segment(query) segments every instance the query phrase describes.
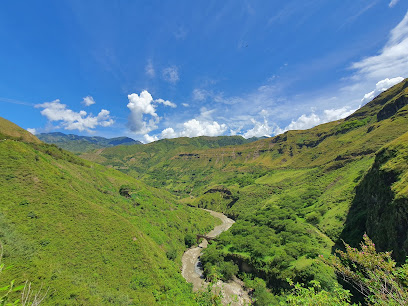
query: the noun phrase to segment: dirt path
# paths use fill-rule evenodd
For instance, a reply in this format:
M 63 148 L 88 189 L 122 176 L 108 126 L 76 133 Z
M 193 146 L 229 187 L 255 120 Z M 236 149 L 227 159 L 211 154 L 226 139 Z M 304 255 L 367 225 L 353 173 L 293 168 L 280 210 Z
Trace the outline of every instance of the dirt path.
M 199 259 L 202 249 L 207 248 L 207 241 L 204 239 L 198 247 L 193 247 L 189 249 L 183 254 L 182 261 L 182 275 L 188 282 L 193 284 L 193 290 L 196 291 L 204 288 L 207 284 L 204 280 Z M 234 277 L 234 280 L 228 282 L 218 281 L 217 287 L 222 289 L 223 297 L 223 304 L 238 305 L 246 305 L 250 304 L 250 300 L 248 294 L 243 288 L 243 282 Z M 206 235 L 210 237 L 216 237 L 222 233 L 222 232 L 227 230 L 233 225 L 234 221 L 223 214 L 209 210 L 206 210 L 213 216 L 218 218 L 222 221 L 221 225 L 215 227 L 212 231 Z

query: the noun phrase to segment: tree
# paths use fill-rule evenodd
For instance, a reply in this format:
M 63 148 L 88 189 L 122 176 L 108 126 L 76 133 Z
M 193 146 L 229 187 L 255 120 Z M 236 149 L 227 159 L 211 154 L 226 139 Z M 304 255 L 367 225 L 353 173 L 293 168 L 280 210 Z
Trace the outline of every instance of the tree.
M 375 245 L 365 233 L 362 243 L 360 243 L 361 249 L 353 248 L 344 242 L 345 247 L 345 251 L 337 250 L 338 256 L 332 256 L 327 259 L 321 256 L 322 261 L 332 267 L 339 276 L 345 281 L 349 283 L 364 296 L 366 300 L 369 304 L 386 305 L 408 305 L 408 263 L 400 267 L 396 267 L 396 263 L 391 257 L 391 252 L 376 252 Z

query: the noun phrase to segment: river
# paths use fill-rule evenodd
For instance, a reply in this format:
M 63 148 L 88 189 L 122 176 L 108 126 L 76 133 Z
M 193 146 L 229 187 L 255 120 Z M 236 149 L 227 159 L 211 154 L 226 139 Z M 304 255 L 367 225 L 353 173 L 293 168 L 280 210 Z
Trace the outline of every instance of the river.
M 203 279 L 203 272 L 200 266 L 199 258 L 203 249 L 207 247 L 208 242 L 204 239 L 197 247 L 193 247 L 189 249 L 183 254 L 182 261 L 182 275 L 186 280 L 188 282 L 193 284 L 193 290 L 195 291 L 204 289 L 208 283 Z M 246 305 L 251 304 L 248 294 L 244 289 L 242 281 L 235 277 L 233 280 L 228 282 L 218 281 L 216 285 L 217 288 L 221 288 L 223 297 L 222 303 L 225 305 Z M 212 237 L 216 237 L 231 227 L 235 221 L 221 213 L 209 210 L 206 210 L 213 216 L 221 220 L 222 224 L 217 226 L 205 236 Z

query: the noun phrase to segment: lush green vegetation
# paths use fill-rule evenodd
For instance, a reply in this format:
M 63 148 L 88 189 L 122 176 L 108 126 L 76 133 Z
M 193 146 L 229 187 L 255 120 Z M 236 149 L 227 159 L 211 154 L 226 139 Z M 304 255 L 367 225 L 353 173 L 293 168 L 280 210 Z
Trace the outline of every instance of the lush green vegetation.
M 236 220 L 235 224 L 208 247 L 202 257 L 206 278 L 212 281 L 220 278 L 227 281 L 236 273 L 243 279 L 257 305 L 285 303 L 311 305 L 331 301 L 335 306 L 350 303 L 351 294 L 338 286 L 337 275 L 346 276 L 350 282 L 366 286 L 360 293 L 371 303 L 394 303 L 375 292 L 391 288 L 405 301 L 406 279 L 406 266 L 398 267 L 386 252 L 377 254 L 368 240 L 361 246 L 371 252 L 354 250 L 365 231 L 372 237 L 380 251 L 393 249 L 394 259 L 402 265 L 408 252 L 408 104 L 408 84 L 406 80 L 380 95 L 348 118 L 318 126 L 306 131 L 290 131 L 270 139 L 246 141 L 241 137 L 205 137 L 162 140 L 147 145 L 123 146 L 102 149 L 82 156 L 122 172 L 86 161 L 53 145 L 42 144 L 33 136 L 4 121 L 0 121 L 0 175 L 0 238 L 5 244 L 5 261 L 13 266 L 4 282 L 32 280 L 34 285 L 39 286 L 43 283 L 52 289 L 48 300 L 50 304 L 115 304 L 162 303 L 190 304 L 194 301 L 203 304 L 219 303 L 219 299 L 209 291 L 195 297 L 179 272 L 181 255 L 185 248 L 194 244 L 194 234 L 207 232 L 215 222 L 209 215 L 190 206 L 212 209 L 223 212 Z M 341 238 L 350 243 L 338 259 L 333 259 L 325 266 L 315 260 L 319 254 L 328 259 L 333 249 L 342 247 Z M 386 286 L 379 286 L 370 273 L 385 275 Z M 135 178 L 140 178 L 146 183 L 159 189 L 147 186 Z M 378 270 L 363 263 L 374 263 Z
M 4 244 L 4 264 L 12 266 L 2 278 L 2 283 L 7 284 L 14 280 L 17 287 L 29 279 L 35 288 L 49 288 L 49 294 L 44 304 L 56 305 L 85 304 L 132 304 L 163 302 L 189 304 L 196 298 L 180 273 L 181 257 L 191 236 L 197 233 L 205 233 L 213 227 L 215 221 L 208 213 L 180 204 L 168 193 L 150 187 L 118 171 L 85 161 L 52 145 L 31 143 L 4 139 L 0 145 L 0 239 Z M 18 299 L 18 295 L 10 293 L 10 300 Z
M 260 289 L 260 277 L 275 294 L 290 287 L 285 279 L 290 278 L 307 286 L 318 280 L 322 290 L 333 293 L 338 282 L 332 269 L 318 267 L 314 260 L 318 254 L 329 255 L 333 247 L 341 246 L 341 237 L 355 246 L 365 231 L 379 244 L 380 250 L 395 249 L 394 254 L 400 263 L 408 253 L 407 227 L 408 223 L 406 153 L 407 136 L 401 136 L 408 132 L 408 107 L 405 102 L 408 95 L 408 81 L 406 80 L 384 93 L 345 119 L 321 125 L 306 131 L 289 131 L 276 137 L 239 145 L 208 148 L 202 143 L 203 139 L 180 139 L 159 141 L 145 146 L 120 148 L 108 148 L 87 157 L 141 179 L 149 184 L 166 189 L 176 195 L 189 205 L 222 211 L 236 220 L 234 226 L 207 249 L 203 257 L 207 277 L 217 276 L 227 278 L 231 266 L 227 269 L 222 262 L 236 264 L 249 282 L 257 281 Z M 371 206 L 373 192 L 379 200 Z
M 68 150 L 72 152 L 78 153 L 82 153 L 102 148 L 115 146 L 120 145 L 130 145 L 141 144 L 141 142 L 132 139 L 127 137 L 118 137 L 109 139 L 102 137 L 95 136 L 91 137 L 87 136 L 79 136 L 71 134 L 67 135 L 62 133 L 57 132 L 55 133 L 42 133 L 36 136 L 41 140 L 46 143 L 50 144 L 54 144 L 63 149 Z

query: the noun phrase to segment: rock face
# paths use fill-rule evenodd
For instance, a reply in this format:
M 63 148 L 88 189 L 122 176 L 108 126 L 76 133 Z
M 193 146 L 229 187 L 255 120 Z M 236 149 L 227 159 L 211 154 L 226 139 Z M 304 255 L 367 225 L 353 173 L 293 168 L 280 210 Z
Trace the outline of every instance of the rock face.
M 378 112 L 377 116 L 377 120 L 380 121 L 389 118 L 399 111 L 398 110 L 408 104 L 408 97 L 406 96 L 402 96 L 397 99 L 388 103 Z
M 408 252 L 408 200 L 406 178 L 407 180 L 408 168 L 407 164 L 408 156 L 408 132 L 386 147 L 382 149 L 377 153 L 375 161 L 372 167 L 363 178 L 356 189 L 356 194 L 343 231 L 342 239 L 356 245 L 361 238 L 365 231 L 376 244 L 378 250 L 382 251 L 393 250 L 393 257 L 400 263 L 404 262 Z

